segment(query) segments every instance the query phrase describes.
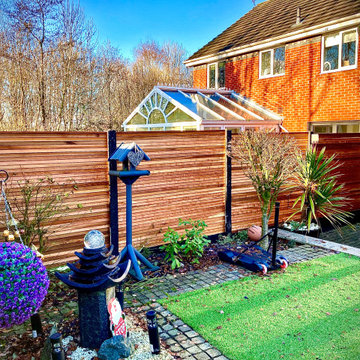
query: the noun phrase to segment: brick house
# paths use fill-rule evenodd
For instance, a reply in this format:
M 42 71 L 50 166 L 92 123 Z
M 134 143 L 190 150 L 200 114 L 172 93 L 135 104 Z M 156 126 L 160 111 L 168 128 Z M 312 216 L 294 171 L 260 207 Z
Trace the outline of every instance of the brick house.
M 358 65 L 359 53 L 360 0 L 268 0 L 258 5 L 185 61 L 186 66 L 193 68 L 193 88 L 230 89 L 282 116 L 284 126 L 288 131 L 339 132 L 360 132 L 360 70 Z

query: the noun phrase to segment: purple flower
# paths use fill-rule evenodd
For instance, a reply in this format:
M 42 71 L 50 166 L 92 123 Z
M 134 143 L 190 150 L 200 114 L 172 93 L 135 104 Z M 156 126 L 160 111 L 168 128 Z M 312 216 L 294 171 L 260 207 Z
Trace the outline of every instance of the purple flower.
M 33 251 L 27 247 L 17 243 L 12 242 L 10 243 L 0 243 L 0 328 L 7 328 L 16 324 L 20 324 L 30 318 L 30 316 L 38 310 L 45 297 L 49 284 L 49 279 L 45 268 L 40 259 L 38 259 Z

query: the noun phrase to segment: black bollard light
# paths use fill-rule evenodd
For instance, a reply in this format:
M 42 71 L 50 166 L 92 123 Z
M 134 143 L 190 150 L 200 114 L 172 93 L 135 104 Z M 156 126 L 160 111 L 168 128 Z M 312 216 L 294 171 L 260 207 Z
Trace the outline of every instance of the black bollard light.
M 38 336 L 43 334 L 41 319 L 39 313 L 36 313 L 31 316 L 31 320 L 32 334 L 33 338 L 35 338 Z
M 148 328 L 149 338 L 152 354 L 159 354 L 160 352 L 160 343 L 158 330 L 158 326 L 156 316 L 156 312 L 153 310 L 151 310 L 146 313 Z
M 65 360 L 65 352 L 62 345 L 62 337 L 60 333 L 55 333 L 50 336 L 50 340 L 52 348 L 52 360 Z

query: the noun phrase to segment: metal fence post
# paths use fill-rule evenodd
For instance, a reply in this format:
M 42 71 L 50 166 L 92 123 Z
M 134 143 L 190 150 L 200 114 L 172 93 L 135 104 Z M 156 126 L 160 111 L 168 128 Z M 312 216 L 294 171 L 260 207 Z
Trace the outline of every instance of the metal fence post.
M 119 255 L 118 233 L 119 229 L 118 228 L 118 197 L 117 176 L 110 176 L 110 181 L 109 179 L 110 185 L 110 243 L 114 246 L 113 255 Z M 116 142 L 116 131 L 111 129 L 108 133 L 108 159 L 114 153 L 117 147 Z M 114 159 L 109 162 L 109 170 L 117 171 L 117 163 Z
M 231 157 L 226 155 L 226 188 L 225 211 L 225 230 L 226 234 L 231 234 L 232 232 L 232 213 L 231 209 L 232 189 L 232 161 Z M 231 142 L 232 138 L 232 131 L 230 130 L 226 130 L 226 147 L 225 151 L 227 151 Z

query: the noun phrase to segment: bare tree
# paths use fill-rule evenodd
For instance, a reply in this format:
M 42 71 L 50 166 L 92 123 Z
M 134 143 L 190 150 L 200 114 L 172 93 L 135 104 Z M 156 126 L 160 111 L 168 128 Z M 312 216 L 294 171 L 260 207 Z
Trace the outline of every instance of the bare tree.
M 278 196 L 284 185 L 294 173 L 296 165 L 296 157 L 299 151 L 293 138 L 285 134 L 278 134 L 267 131 L 255 131 L 250 130 L 240 133 L 231 143 L 231 149 L 229 154 L 235 161 L 239 162 L 246 177 L 249 178 L 255 190 L 260 203 L 262 216 L 261 220 L 262 224 L 262 237 L 268 233 L 268 223 L 274 206 Z M 269 245 L 266 237 L 262 244 L 265 248 Z

